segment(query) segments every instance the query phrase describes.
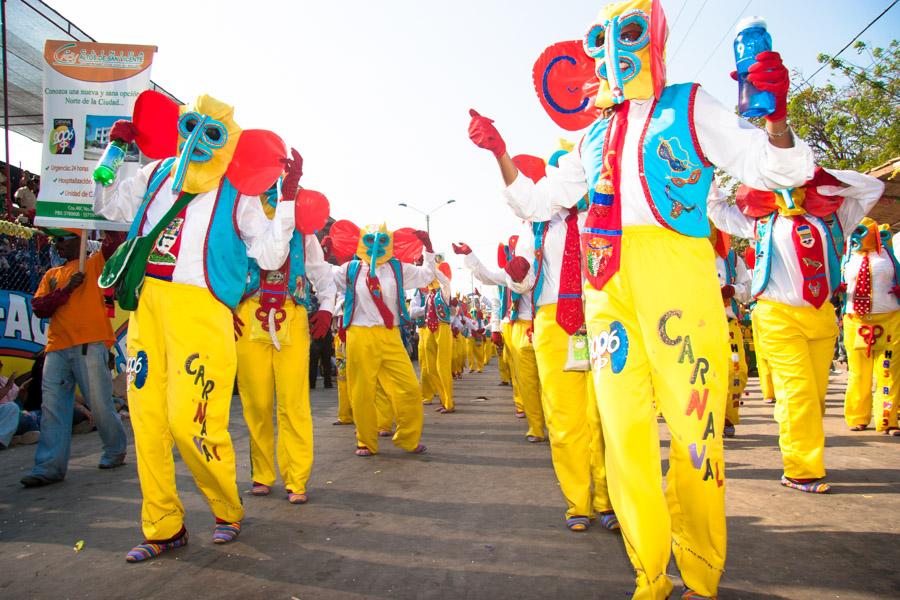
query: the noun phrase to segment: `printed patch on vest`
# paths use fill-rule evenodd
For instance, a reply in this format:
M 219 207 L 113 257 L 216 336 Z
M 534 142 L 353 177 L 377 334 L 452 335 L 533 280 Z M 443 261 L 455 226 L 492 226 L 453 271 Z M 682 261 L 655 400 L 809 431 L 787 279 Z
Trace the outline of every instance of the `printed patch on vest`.
M 590 275 L 595 277 L 600 273 L 605 271 L 613 252 L 613 247 L 611 242 L 606 238 L 598 236 L 588 238 L 585 242 L 585 261 L 587 270 Z
M 689 161 L 688 154 L 682 147 L 678 138 L 674 137 L 667 139 L 660 136 L 657 151 L 657 156 L 668 163 L 670 170 L 677 172 L 685 172 L 695 166 Z
M 126 365 L 126 374 L 127 382 L 129 387 L 133 385 L 135 388 L 140 389 L 145 385 L 148 373 L 149 365 L 147 354 L 142 350 L 134 356 L 128 358 Z
M 177 260 L 177 255 L 172 251 L 181 232 L 184 219 L 180 217 L 176 217 L 160 234 L 153 249 L 148 258 L 148 263 L 159 265 L 174 265 Z

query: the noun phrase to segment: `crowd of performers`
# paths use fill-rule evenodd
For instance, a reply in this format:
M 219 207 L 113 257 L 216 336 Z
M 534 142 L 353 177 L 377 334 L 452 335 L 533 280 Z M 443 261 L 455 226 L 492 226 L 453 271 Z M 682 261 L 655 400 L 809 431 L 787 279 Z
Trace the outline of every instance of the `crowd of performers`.
M 784 470 L 782 485 L 802 492 L 826 493 L 823 422 L 826 388 L 839 325 L 831 299 L 845 296 L 843 322 L 850 372 L 845 411 L 848 427 L 863 431 L 875 416 L 875 429 L 896 436 L 900 275 L 889 232 L 865 216 L 882 194 L 882 183 L 860 173 L 818 168 L 809 147 L 792 132 L 785 114 L 790 75 L 777 52 L 760 53 L 748 79 L 776 98 L 776 110 L 756 128 L 692 83 L 667 85 L 665 74 L 666 19 L 658 0 L 632 0 L 606 5 L 582 41 L 556 43 L 539 58 L 534 70 L 541 103 L 558 125 L 587 133 L 544 158 L 510 155 L 494 122 L 472 110 L 469 137 L 495 156 L 504 185 L 501 198 L 523 225 L 500 245 L 496 266 L 461 241 L 452 247 L 479 281 L 500 291 L 495 299 L 453 294 L 449 265 L 436 256 L 427 232 L 336 221 L 322 244 L 316 236 L 329 214 L 323 195 L 299 187 L 303 159 L 271 132 L 239 129 L 230 106 L 204 95 L 189 107 L 179 107 L 151 91 L 138 98 L 133 121 L 115 123 L 110 139 L 136 143 L 153 161 L 130 179 L 118 180 L 96 197 L 94 210 L 107 219 L 132 223 L 128 242 L 108 260 L 101 280 L 123 303 L 136 305 L 128 327 L 128 390 L 141 490 L 144 541 L 126 555 L 130 563 L 149 559 L 188 542 L 176 486 L 172 444 L 178 448 L 215 517 L 213 541 L 226 544 L 239 536 L 243 515 L 228 420 L 235 376 L 250 436 L 253 495 L 269 495 L 279 475 L 289 502 L 305 504 L 314 451 L 306 361 L 311 341 L 335 328 L 339 399 L 337 424 L 354 424 L 358 457 L 377 455 L 382 436 L 410 454 L 423 454 L 423 403 L 446 415 L 455 413 L 454 380 L 482 368 L 497 348 L 502 382 L 512 385 L 516 416 L 525 418 L 527 443 L 547 442 L 566 507 L 565 524 L 570 530 L 619 529 L 636 573 L 635 598 L 667 598 L 673 585 L 665 570 L 673 552 L 686 587 L 681 598 L 715 598 L 726 559 L 724 437 L 735 436 L 746 373 L 744 339 L 749 320 L 765 398 L 773 400 Z M 400 333 L 404 322 L 417 323 L 421 377 L 417 376 Z M 740 182 L 736 204 L 730 204 L 713 180 L 716 167 Z M 658 417 L 671 434 L 668 470 L 662 479 Z M 553 81 L 561 59 L 585 77 Z M 736 254 L 731 237 L 748 239 L 752 251 Z M 307 315 L 314 289 L 318 310 Z

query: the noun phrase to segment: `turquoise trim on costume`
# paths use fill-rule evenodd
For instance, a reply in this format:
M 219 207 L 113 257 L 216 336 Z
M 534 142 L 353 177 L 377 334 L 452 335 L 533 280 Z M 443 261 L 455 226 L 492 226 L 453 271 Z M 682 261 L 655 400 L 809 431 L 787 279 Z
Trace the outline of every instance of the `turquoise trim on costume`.
M 343 328 L 350 328 L 356 297 L 356 284 L 363 261 L 355 257 L 348 265 L 347 276 L 344 298 Z M 399 322 L 394 326 L 401 327 L 411 321 L 406 307 L 403 280 L 402 265 L 398 259 L 392 257 L 387 263 L 393 270 L 397 287 L 397 294 Z
M 232 309 L 236 308 L 242 298 L 247 278 L 249 259 L 246 246 L 235 227 L 234 214 L 239 193 L 227 178 L 222 178 L 207 235 L 206 252 L 204 258 L 204 266 L 207 282 L 213 295 L 224 304 Z

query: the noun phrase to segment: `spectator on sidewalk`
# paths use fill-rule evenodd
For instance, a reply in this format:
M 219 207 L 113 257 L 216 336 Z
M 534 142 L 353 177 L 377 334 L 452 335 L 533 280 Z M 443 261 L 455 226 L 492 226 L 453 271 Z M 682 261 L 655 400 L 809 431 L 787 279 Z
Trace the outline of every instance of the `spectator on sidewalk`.
M 114 408 L 112 397 L 112 378 L 107 365 L 108 348 L 112 346 L 115 340 L 104 302 L 103 293 L 96 283 L 106 261 L 122 240 L 121 234 L 106 232 L 101 250 L 87 259 L 84 272 L 78 271 L 79 237 L 76 233 L 61 230 L 53 232 L 56 251 L 66 263 L 50 270 L 45 274 L 32 301 L 34 313 L 38 318 L 50 318 L 42 383 L 41 437 L 35 455 L 35 464 L 30 473 L 20 481 L 26 487 L 37 487 L 64 480 L 70 451 L 76 382 L 89 406 L 103 443 L 103 452 L 98 467 L 104 470 L 124 464 L 127 440 L 123 426 Z

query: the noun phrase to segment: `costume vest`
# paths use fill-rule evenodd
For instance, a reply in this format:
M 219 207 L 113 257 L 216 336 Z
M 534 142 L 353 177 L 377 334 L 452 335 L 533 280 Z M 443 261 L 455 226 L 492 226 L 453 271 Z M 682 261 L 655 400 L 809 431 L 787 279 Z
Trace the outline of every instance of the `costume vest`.
M 775 223 L 778 218 L 791 218 L 781 217 L 776 211 L 767 216 L 756 219 L 756 239 L 755 248 L 756 258 L 753 272 L 751 292 L 753 298 L 757 298 L 765 291 L 771 276 L 771 270 L 774 248 L 773 232 Z M 844 242 L 844 234 L 838 218 L 834 213 L 825 218 L 817 217 L 807 213 L 806 219 L 817 223 L 822 226 L 827 233 L 827 240 L 823 240 L 826 251 L 826 257 L 828 265 L 830 294 L 836 290 L 840 282 L 841 262 L 839 248 L 843 248 Z
M 236 228 L 236 211 L 239 192 L 224 176 L 220 182 L 212 212 L 212 217 L 208 226 L 204 248 L 203 265 L 207 286 L 215 298 L 232 309 L 236 308 L 242 297 L 247 278 L 249 260 L 246 247 Z M 128 234 L 128 240 L 138 236 L 145 221 L 147 209 L 155 198 L 157 193 L 168 177 L 176 158 L 172 157 L 159 162 L 154 169 L 149 182 L 148 187 Z
M 288 288 L 295 304 L 303 306 L 309 310 L 311 306 L 311 287 L 305 273 L 305 244 L 303 234 L 295 230 L 290 241 L 289 247 Z M 243 299 L 250 297 L 259 291 L 260 285 L 260 268 L 255 259 L 250 258 L 246 289 L 245 288 Z
M 713 165 L 707 161 L 700 149 L 693 118 L 693 104 L 699 84 L 683 83 L 665 87 L 659 99 L 653 100 L 651 115 L 640 134 L 638 163 L 640 180 L 648 206 L 660 224 L 681 234 L 692 237 L 705 237 L 709 235 L 709 225 L 706 214 L 706 202 L 714 172 Z M 604 160 L 604 148 L 610 118 L 597 120 L 582 139 L 581 156 L 587 177 L 590 202 L 595 203 L 596 188 Z M 640 125 L 629 122 L 629 128 Z
M 344 302 L 343 327 L 346 328 L 350 327 L 355 309 L 356 289 L 356 284 L 363 266 L 368 267 L 365 263 L 356 257 L 348 264 Z M 393 270 L 397 287 L 398 314 L 400 322 L 395 324 L 396 327 L 401 327 L 410 321 L 405 301 L 403 282 L 402 266 L 399 260 L 391 257 L 387 262 Z

